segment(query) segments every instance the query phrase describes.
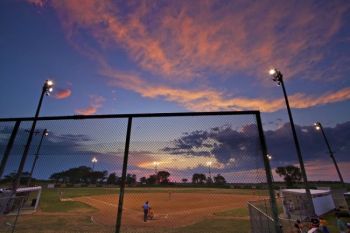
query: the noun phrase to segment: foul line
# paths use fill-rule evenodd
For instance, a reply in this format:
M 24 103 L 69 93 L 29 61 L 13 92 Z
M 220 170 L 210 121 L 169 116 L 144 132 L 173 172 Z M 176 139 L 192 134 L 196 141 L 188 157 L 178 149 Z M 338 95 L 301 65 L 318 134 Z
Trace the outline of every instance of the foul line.
M 84 197 L 84 198 L 94 201 L 100 202 L 107 205 L 114 207 L 118 207 L 118 205 L 113 204 L 109 202 L 104 201 L 97 199 L 89 197 Z

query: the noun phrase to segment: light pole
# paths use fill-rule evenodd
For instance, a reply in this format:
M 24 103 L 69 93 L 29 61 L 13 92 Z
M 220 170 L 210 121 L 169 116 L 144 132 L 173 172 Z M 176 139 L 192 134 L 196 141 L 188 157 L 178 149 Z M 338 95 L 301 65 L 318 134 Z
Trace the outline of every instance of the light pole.
M 155 171 L 155 175 L 157 175 L 158 172 L 158 168 L 159 162 L 153 162 L 154 167 Z
M 91 161 L 93 166 L 92 168 L 93 172 L 94 170 L 95 165 L 98 161 L 96 157 L 93 157 Z
M 211 172 L 211 167 L 212 163 L 213 162 L 209 161 L 206 163 L 208 167 L 210 181 L 212 181 Z
M 306 194 L 309 204 L 310 202 L 312 214 L 315 215 L 314 205 L 313 204 L 312 197 L 309 186 L 306 173 L 302 156 L 299 142 L 298 140 L 296 131 L 291 111 L 289 104 L 288 98 L 285 87 L 283 79 L 283 74 L 278 70 L 274 68 L 270 69 L 269 73 L 272 77 L 273 81 L 275 81 L 276 82 L 278 86 L 282 86 L 282 88 L 288 112 L 291 127 L 293 135 L 295 145 L 299 162 L 301 171 L 305 186 Z
M 155 176 L 156 180 L 155 183 L 158 184 L 158 165 L 161 163 L 157 162 L 153 162 L 154 167 L 155 171 Z
M 30 172 L 29 177 L 27 184 L 27 186 L 31 186 L 30 185 L 32 178 L 33 172 L 35 168 L 36 163 L 39 157 L 39 154 L 42 143 L 44 136 L 48 136 L 48 130 L 46 129 L 44 129 L 42 133 L 40 141 L 35 154 L 35 158 L 33 162 L 32 167 Z
M 316 122 L 315 124 L 314 122 L 315 129 L 321 131 L 323 136 L 329 152 L 330 156 L 332 159 L 335 166 L 340 180 L 343 185 L 345 185 L 344 181 L 339 168 L 337 164 L 336 159 L 335 159 L 333 151 L 332 151 L 329 143 L 324 131 L 322 124 L 320 122 Z
M 16 178 L 13 183 L 13 191 L 15 192 L 17 188 L 20 184 L 20 181 L 25 163 L 28 156 L 28 154 L 30 147 L 32 139 L 34 133 L 37 120 L 41 107 L 44 95 L 49 95 L 53 90 L 54 83 L 50 80 L 46 80 L 42 88 L 42 90 L 37 108 L 30 132 L 24 149 L 18 170 L 16 176 Z

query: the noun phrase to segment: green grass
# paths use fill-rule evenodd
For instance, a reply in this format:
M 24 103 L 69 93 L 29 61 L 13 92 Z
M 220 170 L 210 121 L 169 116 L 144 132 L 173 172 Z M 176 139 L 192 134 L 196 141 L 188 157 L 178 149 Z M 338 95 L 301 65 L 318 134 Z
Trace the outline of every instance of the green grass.
M 125 226 L 122 226 L 122 232 L 143 233 L 221 233 L 225 232 L 236 233 L 246 233 L 250 232 L 250 225 L 249 220 L 243 220 L 221 219 L 211 219 L 209 220 L 204 220 L 188 226 L 177 228 L 156 228 L 158 229 L 153 228 L 149 229 L 150 228 L 129 228 Z
M 226 211 L 214 213 L 215 216 L 228 217 L 248 217 L 249 215 L 248 208 L 246 207 L 241 207 L 243 208 L 239 208 Z
M 332 213 L 334 212 L 330 213 L 324 216 L 325 221 L 326 220 L 328 224 L 327 226 L 331 233 L 332 232 L 338 232 L 338 230 L 336 226 L 336 218 L 334 213 Z M 341 218 L 347 222 L 350 222 L 350 218 Z
M 249 220 L 242 220 L 222 219 L 210 219 L 209 221 L 207 220 L 202 221 L 192 225 L 185 227 L 176 229 L 171 233 L 204 233 L 202 232 L 219 233 L 227 232 L 234 233 L 246 233 L 250 232 L 250 227 Z
M 17 227 L 15 232 L 22 233 L 53 233 L 66 232 L 64 233 L 71 232 L 104 232 L 113 232 L 112 227 L 107 227 L 96 223 L 92 223 L 89 216 L 83 216 L 76 215 L 72 216 L 21 216 L 18 221 Z
M 85 212 L 94 211 L 94 208 L 84 203 L 72 201 L 63 202 L 59 200 L 60 194 L 62 191 L 62 198 L 71 198 L 84 196 L 101 195 L 110 194 L 114 194 L 118 193 L 118 189 L 112 189 L 90 188 L 60 188 L 58 189 L 44 189 L 41 197 L 40 204 L 40 209 L 44 212 L 67 212 L 76 211 Z

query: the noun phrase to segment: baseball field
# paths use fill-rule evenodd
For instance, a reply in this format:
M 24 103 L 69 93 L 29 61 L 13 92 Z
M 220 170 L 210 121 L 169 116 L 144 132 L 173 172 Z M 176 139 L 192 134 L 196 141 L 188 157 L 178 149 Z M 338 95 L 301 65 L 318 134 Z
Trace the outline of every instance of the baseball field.
M 154 232 L 179 233 L 210 232 L 214 233 L 225 232 L 241 233 L 249 232 L 249 216 L 246 202 L 267 198 L 266 191 L 259 190 L 226 189 L 204 188 L 129 188 L 125 191 L 122 219 L 122 232 Z M 60 189 L 44 189 L 42 196 L 39 210 L 35 214 L 22 215 L 17 219 L 16 232 L 114 232 L 117 213 L 119 189 L 115 188 L 62 188 Z M 145 201 L 149 201 L 155 216 L 146 222 L 143 221 L 143 211 L 141 207 Z M 7 230 L 11 229 L 15 216 L 2 218 L 1 223 Z

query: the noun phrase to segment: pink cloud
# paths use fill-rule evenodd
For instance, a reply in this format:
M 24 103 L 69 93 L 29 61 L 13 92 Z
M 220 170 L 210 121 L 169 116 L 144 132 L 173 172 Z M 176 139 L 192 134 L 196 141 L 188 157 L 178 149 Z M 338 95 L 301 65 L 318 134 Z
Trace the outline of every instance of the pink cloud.
M 97 108 L 95 107 L 89 106 L 89 107 L 78 109 L 75 110 L 76 114 L 83 115 L 92 115 L 96 113 L 97 112 Z
M 105 102 L 105 98 L 101 96 L 95 95 L 90 95 L 90 99 L 89 106 L 85 108 L 80 108 L 75 110 L 75 113 L 81 115 L 91 115 L 96 113 L 98 109 L 102 107 L 103 103 Z
M 333 163 L 329 160 L 312 160 L 314 161 L 309 161 L 305 162 L 305 167 L 307 175 L 309 181 L 339 181 L 339 178 L 337 172 Z M 341 161 L 343 162 L 338 162 L 338 165 L 342 174 L 343 178 L 345 182 L 349 182 L 350 180 L 350 173 L 348 168 L 350 167 L 350 162 Z M 283 177 L 282 179 L 275 171 L 275 169 L 272 169 L 273 176 L 276 181 L 283 181 Z M 299 167 L 299 164 L 295 164 L 293 165 Z
M 253 109 L 268 112 L 273 112 L 285 108 L 285 103 L 283 98 L 278 99 L 274 99 L 235 97 L 227 98 L 224 93 L 215 90 L 205 89 L 189 90 L 162 85 L 154 85 L 147 83 L 136 74 L 125 73 L 115 70 L 105 65 L 104 68 L 101 72 L 102 74 L 111 78 L 109 84 L 113 86 L 117 86 L 134 91 L 147 98 L 165 98 L 166 100 L 178 103 L 190 110 L 199 111 L 237 110 L 249 110 Z M 320 96 L 314 96 L 298 93 L 290 96 L 291 106 L 295 108 L 305 108 L 342 101 L 350 99 L 350 88 L 345 88 L 335 92 L 330 92 Z M 128 80 L 128 82 L 124 82 L 124 80 Z
M 331 4 L 327 10 L 321 10 L 311 3 L 295 4 L 291 2 L 275 2 L 271 5 L 261 1 L 252 3 L 247 6 L 245 0 L 219 7 L 215 1 L 202 2 L 195 4 L 184 1 L 170 2 L 166 5 L 162 5 L 162 10 L 157 10 L 158 4 L 150 3 L 143 1 L 138 4 L 129 4 L 130 9 L 127 15 L 123 15 L 120 4 L 110 1 L 70 1 L 56 1 L 52 3 L 60 14 L 66 29 L 71 34 L 77 33 L 79 29 L 88 29 L 93 37 L 103 46 L 116 46 L 124 48 L 135 62 L 142 68 L 167 77 L 174 77 L 185 80 L 201 76 L 202 69 L 210 69 L 220 73 L 229 71 L 248 70 L 259 73 L 271 65 L 271 61 L 290 74 L 294 74 L 300 70 L 307 70 L 311 60 L 317 60 L 323 56 L 318 48 L 327 44 L 343 25 L 342 16 L 349 8 L 349 4 Z M 306 48 L 310 51 L 307 56 L 303 55 Z M 283 25 L 283 30 L 275 30 Z
M 118 2 L 93 0 L 63 0 L 50 2 L 50 5 L 57 11 L 69 42 L 82 53 L 97 61 L 101 67 L 101 73 L 111 78 L 109 84 L 134 91 L 147 98 L 162 98 L 180 104 L 188 109 L 197 111 L 208 110 L 234 110 L 257 109 L 270 112 L 284 108 L 283 99 L 248 98 L 243 96 L 230 96 L 225 92 L 209 88 L 186 89 L 180 86 L 196 79 L 205 80 L 209 78 L 206 74 L 214 72 L 219 76 L 226 76 L 235 72 L 244 72 L 258 78 L 258 82 L 268 82 L 261 78 L 272 64 L 283 70 L 287 78 L 292 78 L 302 73 L 311 79 L 324 79 L 324 72 L 309 68 L 321 61 L 326 55 L 322 49 L 330 43 L 335 35 L 344 25 L 343 16 L 350 7 L 350 4 L 339 4 L 328 2 L 329 6 L 322 9 L 310 2 L 297 3 L 289 2 L 275 2 L 271 4 L 261 1 L 250 2 L 239 1 L 221 6 L 214 1 L 195 3 L 184 1 L 174 1 L 162 5 L 145 1 L 134 3 L 125 3 L 129 10 L 125 13 Z M 344 88 L 333 93 L 329 92 L 320 96 L 316 96 L 299 93 L 291 95 L 291 106 L 298 108 L 305 108 L 349 99 L 349 88 Z M 123 49 L 141 72 L 146 71 L 157 75 L 151 79 L 135 73 L 121 71 L 119 67 L 110 68 L 102 52 L 107 48 Z M 100 47 L 95 49 L 82 42 L 81 30 L 90 35 Z M 332 70 L 344 70 L 344 65 L 333 63 Z M 237 76 L 230 76 L 231 81 L 239 81 Z
M 71 96 L 72 91 L 69 89 L 60 89 L 56 91 L 54 95 L 54 98 L 59 99 L 64 99 L 69 97 L 70 96 Z

